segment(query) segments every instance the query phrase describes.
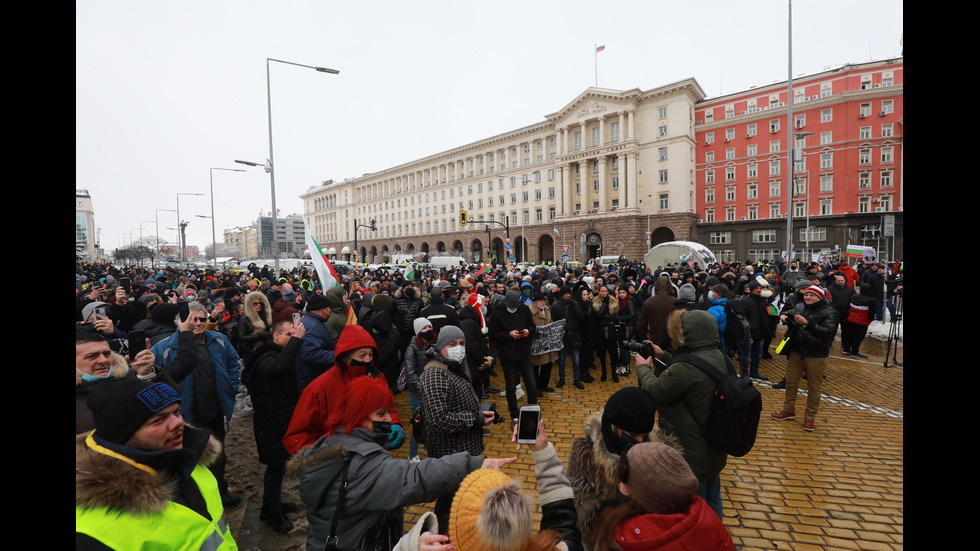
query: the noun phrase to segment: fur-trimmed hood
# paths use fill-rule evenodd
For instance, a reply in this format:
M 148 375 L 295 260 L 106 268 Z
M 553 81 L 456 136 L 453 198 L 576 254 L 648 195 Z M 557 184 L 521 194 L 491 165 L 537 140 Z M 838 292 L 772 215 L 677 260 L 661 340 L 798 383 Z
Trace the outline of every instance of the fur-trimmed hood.
M 693 351 L 706 348 L 716 350 L 718 349 L 718 336 L 719 332 L 716 320 L 712 314 L 701 310 L 676 310 L 668 317 L 666 325 L 668 334 L 675 349 Z
M 256 332 L 260 332 L 271 331 L 271 321 L 272 311 L 270 303 L 265 293 L 258 291 L 254 291 L 245 296 L 245 314 L 252 324 Z M 253 303 L 257 300 L 263 303 L 261 315 L 255 309 Z
M 114 352 L 112 353 L 113 367 L 110 377 L 115 378 L 127 376 L 130 371 L 130 367 L 123 356 Z M 75 373 L 76 377 L 76 387 L 83 383 L 82 379 L 82 375 L 77 369 Z
M 143 515 L 159 513 L 166 508 L 176 487 L 172 477 L 165 471 L 151 473 L 123 461 L 90 448 L 85 442 L 90 433 L 76 435 L 76 507 L 87 508 L 105 507 L 127 513 Z M 192 458 L 194 452 L 197 456 L 197 463 L 207 467 L 219 457 L 222 444 L 207 431 L 185 426 L 185 446 L 192 434 L 200 439 L 200 453 L 189 450 L 180 450 Z M 202 441 L 207 435 L 207 442 Z

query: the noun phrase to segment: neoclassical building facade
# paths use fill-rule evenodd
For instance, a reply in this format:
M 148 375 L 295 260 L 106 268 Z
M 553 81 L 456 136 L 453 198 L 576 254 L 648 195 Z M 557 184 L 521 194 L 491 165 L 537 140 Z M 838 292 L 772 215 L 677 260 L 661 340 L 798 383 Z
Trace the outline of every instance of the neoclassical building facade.
M 388 262 L 397 254 L 412 254 L 420 262 L 437 255 L 462 256 L 472 262 L 503 262 L 505 258 L 538 263 L 560 259 L 583 260 L 601 255 L 622 255 L 637 259 L 658 242 L 695 237 L 698 217 L 695 201 L 695 104 L 706 97 L 697 81 L 691 78 L 646 91 L 590 88 L 540 122 L 357 178 L 325 182 L 303 194 L 304 217 L 322 248 L 335 259 L 351 260 L 355 252 L 362 262 Z M 469 222 L 462 226 L 461 215 Z

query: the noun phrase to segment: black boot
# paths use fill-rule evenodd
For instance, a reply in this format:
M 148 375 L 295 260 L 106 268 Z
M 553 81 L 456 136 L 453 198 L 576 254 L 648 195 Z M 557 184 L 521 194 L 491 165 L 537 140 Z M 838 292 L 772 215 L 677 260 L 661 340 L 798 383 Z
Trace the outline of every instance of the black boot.
M 540 392 L 554 392 L 554 388 L 548 386 L 552 369 L 552 363 L 550 362 L 544 364 L 538 368 L 537 387 Z

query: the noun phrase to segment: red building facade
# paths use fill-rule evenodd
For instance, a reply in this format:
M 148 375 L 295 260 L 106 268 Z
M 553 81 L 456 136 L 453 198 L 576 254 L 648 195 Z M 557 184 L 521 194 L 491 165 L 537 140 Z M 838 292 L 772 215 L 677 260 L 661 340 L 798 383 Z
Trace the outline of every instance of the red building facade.
M 698 240 L 711 248 L 720 260 L 778 260 L 786 247 L 786 212 L 793 216 L 795 257 L 809 259 L 816 255 L 837 256 L 849 243 L 876 247 L 880 259 L 898 259 L 903 257 L 903 58 L 851 65 L 792 80 L 792 121 L 788 120 L 789 87 L 784 82 L 698 102 L 695 115 Z M 795 147 L 791 198 L 787 192 L 788 172 L 787 157 Z M 793 149 L 788 143 L 793 132 Z

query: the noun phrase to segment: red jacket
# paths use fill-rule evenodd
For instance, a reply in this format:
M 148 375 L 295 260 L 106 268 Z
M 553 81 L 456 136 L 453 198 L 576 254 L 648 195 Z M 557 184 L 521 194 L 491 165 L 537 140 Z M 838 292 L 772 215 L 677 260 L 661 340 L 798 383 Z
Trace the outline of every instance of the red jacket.
M 736 551 L 733 541 L 723 522 L 701 497 L 694 495 L 690 506 L 685 512 L 667 515 L 657 514 L 645 514 L 630 518 L 617 525 L 614 531 L 614 541 L 626 551 Z
M 283 440 L 284 446 L 289 453 L 294 455 L 300 450 L 313 444 L 326 433 L 326 428 L 337 421 L 345 387 L 355 377 L 363 376 L 367 373 L 363 367 L 341 365 L 340 360 L 345 353 L 363 347 L 371 347 L 374 351 L 374 361 L 376 366 L 378 361 L 378 351 L 374 340 L 364 328 L 356 325 L 347 325 L 342 332 L 335 348 L 336 364 L 311 382 L 304 390 L 297 404 Z M 394 407 L 390 412 L 393 424 L 402 424 Z M 376 378 L 385 379 L 380 373 Z

